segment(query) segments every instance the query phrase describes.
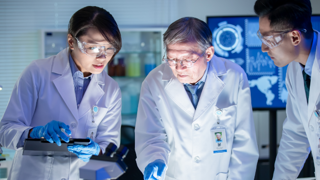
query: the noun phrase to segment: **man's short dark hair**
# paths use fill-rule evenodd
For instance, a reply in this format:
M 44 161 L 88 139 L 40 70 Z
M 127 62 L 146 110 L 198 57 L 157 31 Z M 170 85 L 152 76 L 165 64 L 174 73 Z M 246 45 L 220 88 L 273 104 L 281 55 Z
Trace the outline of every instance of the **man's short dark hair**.
M 255 2 L 254 9 L 255 13 L 260 17 L 267 17 L 270 21 L 270 27 L 277 31 L 283 31 L 296 29 L 301 31 L 305 38 L 309 38 L 312 37 L 313 30 L 311 21 L 312 9 L 311 5 L 310 0 L 258 0 Z M 304 33 L 300 30 L 305 29 L 308 31 Z

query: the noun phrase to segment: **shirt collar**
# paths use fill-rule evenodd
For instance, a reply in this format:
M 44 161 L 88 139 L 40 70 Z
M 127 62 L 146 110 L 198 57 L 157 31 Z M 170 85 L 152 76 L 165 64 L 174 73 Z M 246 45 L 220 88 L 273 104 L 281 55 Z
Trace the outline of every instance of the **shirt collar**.
M 304 68 L 304 69 L 307 75 L 308 74 L 310 77 L 312 73 L 312 67 L 314 62 L 316 50 L 317 40 L 318 36 L 317 38 L 317 33 L 314 32 L 314 36 L 312 45 L 309 56 L 308 57 L 306 64 Z
M 69 56 L 69 62 L 71 70 L 72 76 L 76 76 L 80 77 L 79 76 L 85 79 L 92 78 L 92 73 L 90 76 L 86 77 L 84 77 L 82 72 L 78 69 L 70 53 Z

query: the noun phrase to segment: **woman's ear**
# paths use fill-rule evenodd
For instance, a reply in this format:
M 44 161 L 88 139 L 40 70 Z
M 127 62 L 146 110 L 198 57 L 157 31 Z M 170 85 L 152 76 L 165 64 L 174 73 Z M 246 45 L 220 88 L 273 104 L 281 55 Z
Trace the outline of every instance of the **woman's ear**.
M 69 49 L 73 51 L 74 50 L 74 46 L 75 44 L 73 39 L 74 39 L 72 35 L 70 34 L 69 33 L 67 38 Z

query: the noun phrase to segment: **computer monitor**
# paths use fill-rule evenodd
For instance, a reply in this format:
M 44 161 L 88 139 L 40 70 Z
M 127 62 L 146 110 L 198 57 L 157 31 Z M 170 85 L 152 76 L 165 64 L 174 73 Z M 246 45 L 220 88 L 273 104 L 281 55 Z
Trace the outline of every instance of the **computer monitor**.
M 257 36 L 257 32 L 259 28 L 259 18 L 256 16 L 233 16 L 223 17 L 219 16 L 213 17 L 207 17 L 207 23 L 212 32 L 213 38 L 213 44 L 215 51 L 215 55 L 227 59 L 236 63 L 244 69 L 247 75 L 251 90 L 252 105 L 254 109 L 285 109 L 288 93 L 285 82 L 287 66 L 282 68 L 276 67 L 269 56 L 261 51 L 261 41 Z M 311 21 L 312 19 L 313 29 L 320 31 L 320 15 L 313 15 Z

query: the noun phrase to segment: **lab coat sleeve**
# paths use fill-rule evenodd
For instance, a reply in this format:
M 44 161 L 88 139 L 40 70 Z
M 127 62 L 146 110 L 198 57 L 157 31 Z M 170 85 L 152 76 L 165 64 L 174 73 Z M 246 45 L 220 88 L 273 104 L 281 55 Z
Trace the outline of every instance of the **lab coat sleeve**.
M 100 123 L 97 130 L 96 143 L 98 143 L 102 151 L 102 153 L 105 153 L 105 150 L 109 143 L 114 143 L 118 148 L 120 145 L 120 138 L 121 118 L 121 109 L 122 105 L 121 100 L 121 93 L 119 88 L 117 88 L 117 89 L 110 100 L 110 108 L 106 114 L 104 118 Z
M 254 179 L 257 163 L 259 157 L 254 124 L 252 112 L 251 97 L 250 90 L 248 82 L 247 77 L 244 72 L 241 75 L 242 79 L 240 82 L 238 97 L 237 110 L 234 137 L 229 167 L 228 180 L 252 180 Z
M 309 154 L 310 150 L 309 142 L 302 123 L 299 118 L 300 117 L 299 112 L 298 105 L 292 90 L 290 80 L 287 73 L 286 82 L 286 86 L 288 90 L 288 96 L 286 110 L 287 117 L 283 124 L 283 128 L 282 135 L 275 164 L 275 169 L 273 177 L 274 180 L 283 179 L 296 179 L 298 176 L 305 161 Z
M 35 62 L 33 62 L 26 68 L 18 79 L 13 89 L 6 111 L 5 111 L 0 123 L 0 143 L 3 147 L 16 150 L 23 145 L 22 141 L 26 131 L 29 131 L 32 118 L 36 107 L 38 96 L 38 87 L 40 75 L 38 75 L 38 68 Z
M 27 128 L 27 129 L 23 131 L 25 132 L 23 132 L 17 145 L 17 147 L 22 147 L 24 144 L 24 140 L 28 138 L 29 133 L 30 129 L 33 129 L 31 128 Z
M 163 125 L 162 120 L 150 88 L 146 80 L 142 85 L 137 117 L 135 132 L 135 148 L 137 156 L 137 164 L 141 172 L 144 173 L 145 167 L 150 163 L 157 159 L 161 159 L 168 165 L 168 157 L 170 152 L 170 148 L 167 142 L 167 137 L 165 129 Z

